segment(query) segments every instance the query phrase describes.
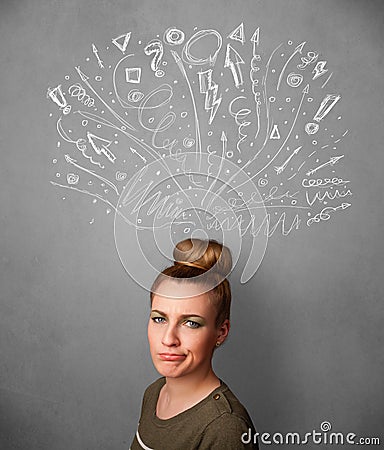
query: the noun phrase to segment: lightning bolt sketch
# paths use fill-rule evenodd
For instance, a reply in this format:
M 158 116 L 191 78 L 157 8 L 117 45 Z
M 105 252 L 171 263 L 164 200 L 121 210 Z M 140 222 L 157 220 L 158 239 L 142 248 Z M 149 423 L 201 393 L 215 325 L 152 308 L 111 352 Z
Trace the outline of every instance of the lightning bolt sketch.
M 218 109 L 221 103 L 222 98 L 221 94 L 217 99 L 218 90 L 218 86 L 212 79 L 213 69 L 209 69 L 203 72 L 199 72 L 200 93 L 205 94 L 205 102 L 204 104 L 205 110 L 210 112 L 209 124 L 212 124 Z

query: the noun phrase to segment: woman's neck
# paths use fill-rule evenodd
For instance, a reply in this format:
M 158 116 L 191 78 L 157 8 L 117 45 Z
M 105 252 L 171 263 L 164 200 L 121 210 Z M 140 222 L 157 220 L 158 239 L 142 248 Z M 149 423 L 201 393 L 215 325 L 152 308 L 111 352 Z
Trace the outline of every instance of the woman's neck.
M 203 376 L 197 377 L 192 374 L 186 376 L 174 378 L 170 377 L 166 378 L 166 383 L 161 390 L 159 396 L 157 406 L 157 416 L 162 419 L 168 419 L 194 406 L 206 397 L 215 389 L 220 386 L 220 381 L 211 368 L 211 370 Z

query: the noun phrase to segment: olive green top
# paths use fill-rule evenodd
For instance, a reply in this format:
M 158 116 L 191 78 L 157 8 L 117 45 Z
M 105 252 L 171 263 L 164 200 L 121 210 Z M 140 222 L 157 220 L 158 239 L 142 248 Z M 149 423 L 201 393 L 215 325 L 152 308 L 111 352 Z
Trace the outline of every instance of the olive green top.
M 146 389 L 143 400 L 139 426 L 131 446 L 130 450 L 217 450 L 258 449 L 258 445 L 253 443 L 255 430 L 250 417 L 244 407 L 224 382 L 201 401 L 192 407 L 169 419 L 163 420 L 156 417 L 156 407 L 159 394 L 165 383 L 164 377 L 157 380 Z M 246 445 L 242 442 L 251 442 Z

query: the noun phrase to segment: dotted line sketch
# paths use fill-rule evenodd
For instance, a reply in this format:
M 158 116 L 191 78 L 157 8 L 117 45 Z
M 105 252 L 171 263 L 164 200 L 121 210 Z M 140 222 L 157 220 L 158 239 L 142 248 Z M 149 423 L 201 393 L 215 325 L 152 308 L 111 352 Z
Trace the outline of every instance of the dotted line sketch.
M 147 289 L 166 258 L 170 260 L 174 243 L 186 237 L 211 237 L 228 244 L 232 249 L 235 261 L 243 261 L 241 282 L 249 281 L 260 265 L 269 239 L 276 235 L 287 236 L 307 227 L 313 228 L 333 219 L 351 206 L 352 192 L 348 178 L 342 171 L 347 158 L 344 142 L 349 130 L 343 125 L 341 93 L 335 84 L 336 74 L 326 57 L 306 41 L 289 39 L 267 48 L 274 36 L 264 39 L 262 26 L 249 30 L 241 23 L 228 30 L 169 27 L 155 35 L 136 35 L 130 30 L 122 30 L 105 43 L 90 43 L 88 56 L 47 90 L 51 118 L 58 133 L 57 145 L 53 152 L 51 185 L 75 199 L 80 195 L 91 197 L 93 208 L 98 204 L 115 215 L 115 240 L 120 259 L 130 275 Z M 134 267 L 126 250 L 141 252 L 150 270 Z M 95 218 L 89 216 L 89 224 L 95 224 Z

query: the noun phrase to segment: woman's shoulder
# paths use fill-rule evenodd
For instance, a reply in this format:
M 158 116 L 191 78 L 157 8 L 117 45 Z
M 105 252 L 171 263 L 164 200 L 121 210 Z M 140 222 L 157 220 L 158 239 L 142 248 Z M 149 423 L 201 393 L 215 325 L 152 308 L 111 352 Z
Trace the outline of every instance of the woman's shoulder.
M 211 399 L 210 406 L 217 412 L 212 416 L 218 419 L 216 423 L 223 421 L 228 422 L 232 421 L 236 426 L 245 424 L 253 428 L 252 421 L 245 407 L 231 390 L 225 382 L 221 381 L 221 385 L 210 394 Z

